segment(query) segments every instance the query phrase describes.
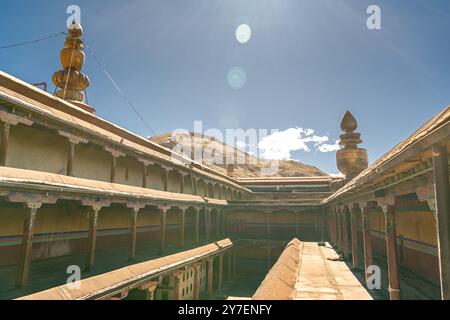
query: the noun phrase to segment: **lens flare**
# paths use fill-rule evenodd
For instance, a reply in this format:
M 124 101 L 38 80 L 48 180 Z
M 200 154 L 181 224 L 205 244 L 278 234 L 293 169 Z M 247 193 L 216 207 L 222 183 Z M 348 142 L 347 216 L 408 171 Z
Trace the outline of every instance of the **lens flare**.
M 252 33 L 250 26 L 246 24 L 242 24 L 237 27 L 235 34 L 237 41 L 243 44 L 246 43 L 250 40 Z
M 241 89 L 245 84 L 247 80 L 247 77 L 245 71 L 240 67 L 232 67 L 229 71 L 227 76 L 227 80 L 228 84 L 232 89 L 237 90 Z

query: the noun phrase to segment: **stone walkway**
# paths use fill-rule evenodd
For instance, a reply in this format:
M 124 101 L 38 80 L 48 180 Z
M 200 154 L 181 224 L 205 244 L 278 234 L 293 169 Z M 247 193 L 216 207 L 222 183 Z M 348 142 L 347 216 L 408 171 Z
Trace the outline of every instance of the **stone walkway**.
M 297 280 L 295 300 L 372 300 L 371 295 L 359 281 L 348 267 L 345 262 L 338 260 L 339 256 L 331 247 L 328 243 L 326 247 L 318 246 L 318 242 L 302 242 L 303 247 L 301 253 L 301 263 Z

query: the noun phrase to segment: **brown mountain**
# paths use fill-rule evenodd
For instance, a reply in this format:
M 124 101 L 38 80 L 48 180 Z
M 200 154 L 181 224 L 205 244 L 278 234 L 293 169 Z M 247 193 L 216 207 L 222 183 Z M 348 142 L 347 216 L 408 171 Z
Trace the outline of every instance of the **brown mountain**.
M 194 137 L 193 133 L 177 133 L 173 135 L 168 133 L 151 137 L 149 139 L 154 142 L 178 153 L 183 153 L 183 150 L 187 150 L 191 149 L 191 155 L 196 149 L 199 154 L 202 149 L 204 154 L 211 154 L 211 159 L 223 159 L 223 152 L 230 156 L 234 153 L 238 160 L 238 164 L 233 164 L 233 172 L 232 176 L 240 178 L 247 177 L 274 176 L 289 177 L 327 176 L 327 174 L 313 166 L 305 164 L 295 160 L 288 160 L 272 161 L 260 159 L 238 149 L 227 145 L 213 137 L 203 135 Z M 205 165 L 219 172 L 227 174 L 226 165 L 220 164 L 216 164 L 220 161 L 215 161 L 204 159 L 201 162 Z M 278 167 L 278 169 L 265 171 L 270 165 Z M 222 150 L 222 155 L 216 154 Z

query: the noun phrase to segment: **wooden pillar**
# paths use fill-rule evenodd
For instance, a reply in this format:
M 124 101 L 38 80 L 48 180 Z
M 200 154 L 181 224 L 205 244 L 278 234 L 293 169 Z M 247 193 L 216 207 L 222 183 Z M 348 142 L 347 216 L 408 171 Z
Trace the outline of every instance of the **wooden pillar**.
M 342 241 L 343 255 L 344 259 L 348 259 L 349 257 L 349 253 L 350 249 L 349 244 L 348 224 L 347 221 L 348 211 L 349 211 L 347 206 L 344 206 L 342 214 L 341 212 L 342 224 Z
M 147 182 L 148 170 L 148 166 L 144 164 L 143 165 L 143 171 L 142 184 L 142 188 L 147 188 Z
M 166 215 L 167 211 L 171 208 L 168 206 L 161 206 L 159 207 L 158 207 L 161 212 L 160 213 L 160 240 L 159 253 L 162 254 L 164 253 L 165 249 L 165 244 L 166 224 Z
M 34 228 L 37 211 L 41 206 L 41 203 L 27 203 L 26 208 L 26 212 L 24 221 L 22 239 L 19 260 L 19 266 L 18 275 L 16 283 L 16 288 L 21 288 L 27 280 L 29 272 L 29 268 L 31 259 L 32 246 L 32 242 L 34 234 Z
M 209 231 L 209 217 L 210 217 L 209 213 L 209 209 L 205 207 L 204 211 L 205 219 L 205 237 L 208 242 L 210 238 Z
M 365 275 L 366 280 L 367 282 L 368 275 L 367 273 L 368 267 L 372 265 L 372 243 L 371 226 L 371 222 L 370 217 L 371 207 L 368 205 L 363 208 L 362 218 L 363 232 L 364 259 Z
M 433 146 L 433 168 L 435 187 L 436 224 L 438 238 L 437 243 L 439 263 L 441 298 L 444 300 L 450 300 L 450 194 L 448 168 L 448 152 L 446 144 L 440 145 L 438 144 Z
M 299 213 L 296 212 L 295 215 L 295 236 L 297 237 L 299 234 Z
M 219 268 L 218 273 L 219 271 L 218 278 L 218 292 L 221 293 L 222 286 L 223 280 L 223 253 L 222 251 L 219 255 Z
M 10 124 L 6 122 L 3 122 L 2 125 L 1 137 L 0 148 L 0 166 L 5 166 L 6 164 L 7 153 L 9 140 Z
M 198 195 L 198 192 L 197 179 L 194 178 L 191 172 L 192 186 L 192 194 L 194 195 Z
M 383 208 L 385 215 L 386 241 L 387 258 L 388 266 L 389 286 L 390 300 L 400 300 L 400 282 L 398 265 L 397 248 L 396 226 L 395 219 L 395 205 L 388 205 Z
M 343 250 L 343 244 L 342 225 L 342 213 L 340 209 L 338 209 L 337 212 L 337 233 L 338 237 L 337 241 L 338 249 L 341 253 Z
M 199 213 L 200 209 L 198 208 L 194 208 L 195 214 L 195 227 L 194 225 L 195 233 L 195 240 L 198 245 L 199 242 L 199 230 L 200 212 Z
M 359 267 L 359 260 L 358 239 L 358 216 L 361 212 L 361 211 L 359 207 L 360 206 L 354 205 L 351 210 L 351 228 L 352 250 L 352 258 L 353 268 L 356 269 Z
M 216 228 L 215 233 L 216 237 L 219 237 L 220 235 L 220 221 L 221 213 L 217 208 L 216 213 Z
M 185 220 L 186 208 L 181 208 L 180 221 L 180 247 L 183 248 L 184 248 L 185 236 Z
M 136 243 L 137 235 L 137 217 L 139 210 L 138 206 L 137 207 L 131 208 L 130 223 L 130 230 L 129 251 L 129 259 L 132 260 L 135 258 Z
M 200 275 L 201 277 L 200 271 L 201 265 L 200 263 L 196 263 L 193 265 L 194 271 L 194 280 L 193 291 L 194 295 L 193 299 L 195 300 L 199 300 L 200 292 Z
M 180 284 L 183 272 L 184 271 L 181 271 L 174 274 L 174 300 L 180 300 Z
M 212 297 L 213 291 L 213 257 L 209 257 L 208 260 L 208 273 L 207 278 L 208 276 L 207 284 L 208 296 L 211 297 Z
M 86 260 L 85 270 L 87 271 L 91 270 L 94 264 L 95 257 L 96 237 L 98 218 L 99 211 L 101 210 L 101 206 L 93 206 L 87 210 L 89 210 L 88 216 L 89 214 L 89 223 L 88 246 L 88 252 Z
M 180 172 L 181 183 L 180 186 L 180 193 L 183 194 L 184 192 L 184 181 L 185 176 L 183 172 Z
M 168 173 L 169 169 L 165 166 L 161 166 L 162 171 L 163 171 L 162 175 L 163 185 L 163 189 L 164 191 L 168 191 Z
M 110 178 L 110 182 L 114 183 L 116 181 L 116 177 L 117 161 L 117 156 L 116 158 L 113 154 L 112 157 L 111 167 Z
M 270 212 L 267 212 L 266 215 L 266 230 L 267 236 L 270 236 L 271 232 L 271 227 L 270 216 Z
M 75 143 L 69 141 L 69 149 L 67 163 L 67 175 L 69 176 L 73 176 L 73 166 L 75 158 Z

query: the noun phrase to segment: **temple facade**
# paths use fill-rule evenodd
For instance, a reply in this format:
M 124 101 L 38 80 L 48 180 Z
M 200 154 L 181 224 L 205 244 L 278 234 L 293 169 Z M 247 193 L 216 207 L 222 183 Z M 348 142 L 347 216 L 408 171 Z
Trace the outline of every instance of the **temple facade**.
M 357 146 L 362 143 L 355 118 L 347 111 L 342 120 L 341 149 L 336 153 L 338 167 L 345 177 L 303 177 L 233 178 L 180 155 L 97 116 L 94 107 L 85 103 L 84 92 L 89 86 L 89 78 L 82 73 L 84 58 L 81 25 L 72 25 L 61 55 L 61 69 L 51 77 L 58 90 L 53 95 L 0 71 L 0 298 L 47 299 L 204 299 L 223 295 L 225 286 L 235 279 L 257 279 L 255 298 L 295 299 L 305 295 L 298 286 L 301 265 L 284 262 L 291 255 L 301 260 L 314 242 L 336 253 L 339 261 L 355 274 L 362 274 L 362 288 L 370 266 L 379 264 L 387 273 L 387 292 L 390 299 L 402 299 L 402 275 L 413 275 L 422 280 L 443 299 L 450 299 L 450 200 L 448 165 L 450 107 L 445 109 L 369 166 L 367 151 Z M 82 267 L 82 289 L 72 289 L 66 281 L 68 264 Z M 290 279 L 278 298 L 266 288 L 277 284 L 280 273 Z M 47 281 L 42 281 L 51 273 L 57 273 Z M 371 296 L 362 292 L 359 297 Z

